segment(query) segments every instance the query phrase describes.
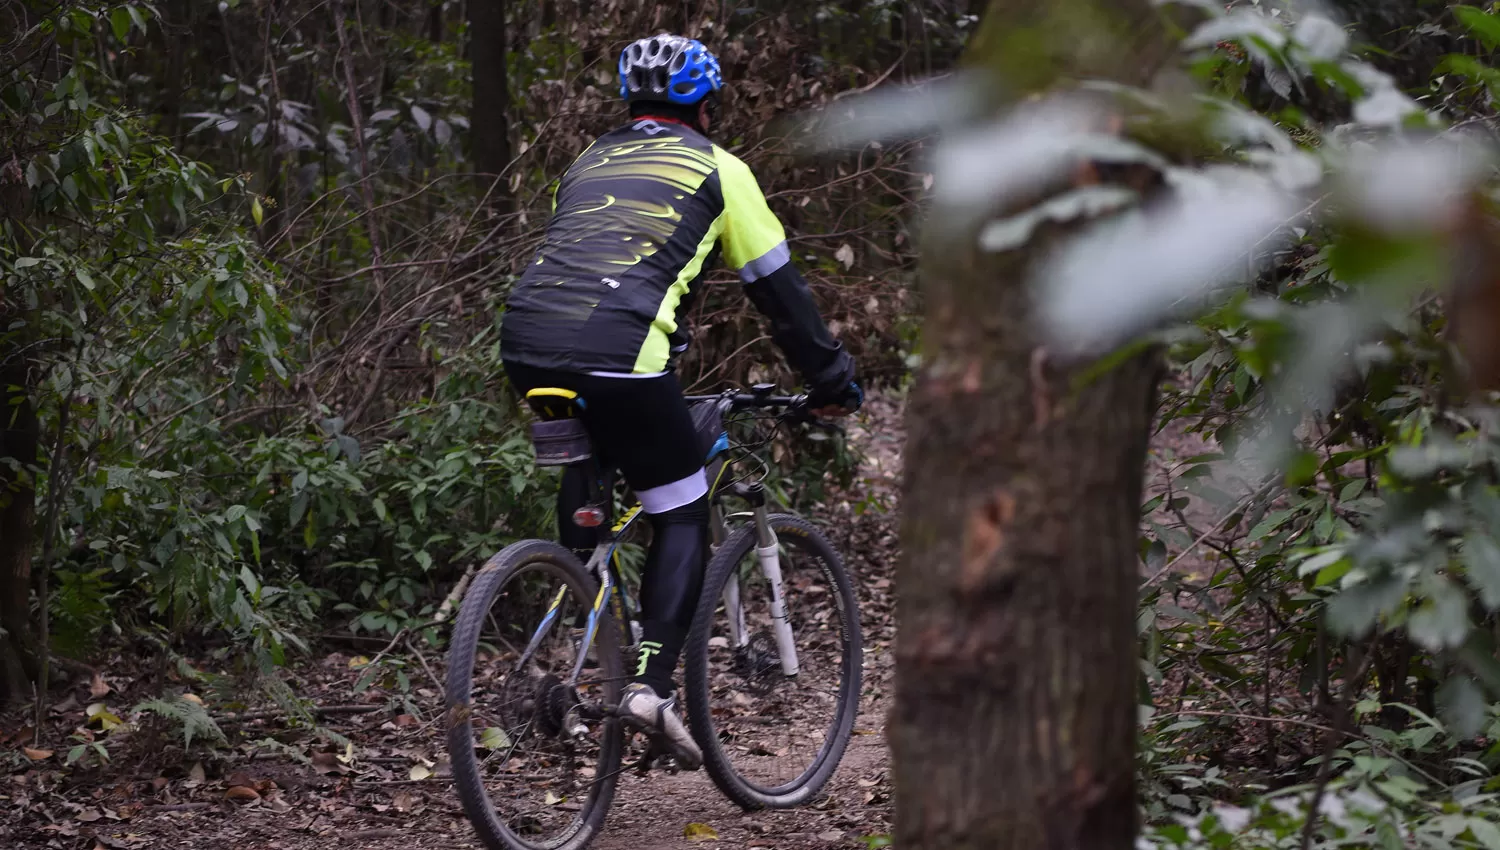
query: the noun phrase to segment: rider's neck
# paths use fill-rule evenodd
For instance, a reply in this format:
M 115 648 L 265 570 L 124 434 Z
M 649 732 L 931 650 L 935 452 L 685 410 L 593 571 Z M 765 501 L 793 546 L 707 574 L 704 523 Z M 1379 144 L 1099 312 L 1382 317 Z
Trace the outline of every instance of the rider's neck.
M 677 124 L 688 127 L 700 133 L 704 131 L 690 123 L 679 118 L 646 113 L 634 117 L 631 121 L 636 122 L 648 120 Z

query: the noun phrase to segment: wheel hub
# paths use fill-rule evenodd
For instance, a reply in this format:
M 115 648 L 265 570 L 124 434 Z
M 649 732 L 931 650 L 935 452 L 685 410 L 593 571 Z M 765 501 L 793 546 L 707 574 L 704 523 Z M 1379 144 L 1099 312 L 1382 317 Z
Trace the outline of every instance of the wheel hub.
M 773 691 L 781 678 L 779 674 L 781 670 L 780 659 L 774 640 L 765 632 L 755 632 L 747 644 L 735 651 L 734 670 L 744 683 L 744 689 L 759 696 L 763 696 Z

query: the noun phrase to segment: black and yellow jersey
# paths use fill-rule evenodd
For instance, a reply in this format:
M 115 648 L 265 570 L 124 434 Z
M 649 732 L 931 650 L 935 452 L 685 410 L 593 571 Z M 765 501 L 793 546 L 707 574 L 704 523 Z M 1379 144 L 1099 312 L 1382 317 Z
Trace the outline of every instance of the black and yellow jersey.
M 782 226 L 770 209 L 752 173 L 742 161 L 685 125 L 645 117 L 600 137 L 571 165 L 556 187 L 553 215 L 537 253 L 509 295 L 501 329 L 503 359 L 534 367 L 602 375 L 659 375 L 687 341 L 683 319 L 706 269 L 718 255 L 738 273 L 755 305 L 772 319 L 772 336 L 808 382 L 833 382 L 853 367 L 849 357 L 827 331 L 792 263 Z

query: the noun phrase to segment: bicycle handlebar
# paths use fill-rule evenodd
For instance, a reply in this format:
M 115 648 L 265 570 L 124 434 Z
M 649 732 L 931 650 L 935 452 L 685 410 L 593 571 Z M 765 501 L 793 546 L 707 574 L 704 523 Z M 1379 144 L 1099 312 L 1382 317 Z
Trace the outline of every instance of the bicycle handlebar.
M 787 395 L 773 395 L 768 392 L 746 392 L 742 390 L 733 390 L 713 395 L 688 395 L 684 398 L 690 403 L 713 402 L 727 402 L 731 410 L 762 408 L 786 408 L 791 413 L 796 413 L 806 406 L 807 394 Z

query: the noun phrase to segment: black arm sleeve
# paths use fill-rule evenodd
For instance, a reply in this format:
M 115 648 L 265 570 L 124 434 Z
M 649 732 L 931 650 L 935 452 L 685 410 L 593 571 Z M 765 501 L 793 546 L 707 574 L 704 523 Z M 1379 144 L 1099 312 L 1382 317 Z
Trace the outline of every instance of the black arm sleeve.
M 840 388 L 854 378 L 854 361 L 842 344 L 833 338 L 816 308 L 805 280 L 791 263 L 787 262 L 774 271 L 744 286 L 745 291 L 756 308 L 770 320 L 772 339 L 810 388 L 827 389 Z

